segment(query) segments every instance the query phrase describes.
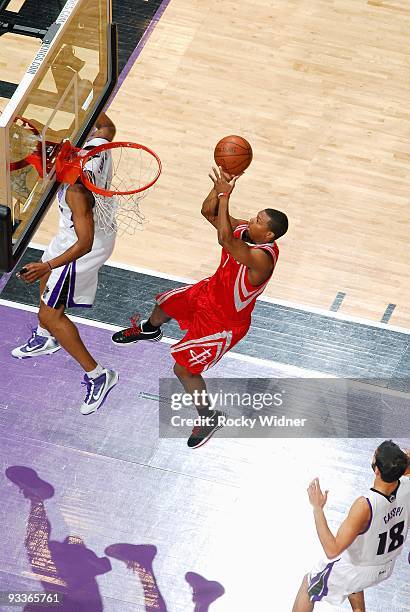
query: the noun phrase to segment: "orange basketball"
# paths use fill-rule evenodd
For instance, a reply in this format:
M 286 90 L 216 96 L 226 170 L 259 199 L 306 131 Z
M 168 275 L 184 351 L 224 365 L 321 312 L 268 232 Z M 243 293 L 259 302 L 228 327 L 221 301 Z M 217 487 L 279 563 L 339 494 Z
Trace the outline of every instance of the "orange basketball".
M 214 153 L 214 158 L 217 165 L 223 167 L 221 168 L 231 175 L 235 175 L 239 174 L 248 168 L 252 160 L 253 154 L 251 146 L 244 138 L 234 135 L 233 135 L 222 138 L 216 145 Z

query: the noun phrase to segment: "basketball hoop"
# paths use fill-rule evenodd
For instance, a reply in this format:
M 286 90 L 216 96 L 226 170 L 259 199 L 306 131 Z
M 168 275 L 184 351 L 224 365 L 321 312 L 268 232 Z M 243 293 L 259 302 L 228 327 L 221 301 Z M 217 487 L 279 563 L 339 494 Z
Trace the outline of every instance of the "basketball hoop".
M 58 144 L 46 142 L 45 157 L 45 168 L 43 160 L 43 148 L 39 131 L 31 122 L 19 116 L 16 120 L 16 141 L 19 145 L 11 156 L 10 171 L 15 172 L 29 166 L 34 167 L 41 178 L 55 169 L 57 181 L 72 185 L 80 180 L 87 189 L 93 193 L 95 201 L 94 213 L 97 228 L 109 233 L 116 232 L 134 234 L 136 229 L 144 223 L 145 219 L 139 208 L 139 203 L 155 185 L 161 173 L 162 167 L 160 159 L 157 154 L 144 145 L 128 142 L 117 142 L 107 143 L 87 150 L 87 144 L 82 148 L 73 147 L 67 139 Z M 104 185 L 98 184 L 98 166 L 109 159 L 110 170 Z
M 74 184 L 77 180 L 81 181 L 86 188 L 93 193 L 95 200 L 95 214 L 97 227 L 108 233 L 116 232 L 134 234 L 137 227 L 142 225 L 145 219 L 139 208 L 140 201 L 146 197 L 157 181 L 161 173 L 162 167 L 160 159 L 157 154 L 144 145 L 128 142 L 113 142 L 94 147 L 89 150 L 75 148 L 68 141 L 64 141 L 56 156 L 55 164 L 57 180 L 62 183 Z M 107 178 L 106 184 L 102 186 L 97 184 L 96 177 L 99 165 L 107 160 L 108 155 L 111 159 L 112 169 L 112 175 Z

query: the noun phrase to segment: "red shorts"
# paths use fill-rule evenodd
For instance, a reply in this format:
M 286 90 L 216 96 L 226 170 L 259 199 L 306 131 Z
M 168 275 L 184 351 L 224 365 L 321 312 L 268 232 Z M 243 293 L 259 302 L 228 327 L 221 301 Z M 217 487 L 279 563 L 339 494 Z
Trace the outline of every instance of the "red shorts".
M 177 363 L 185 367 L 193 374 L 199 374 L 215 365 L 223 355 L 236 345 L 247 333 L 250 326 L 251 320 L 242 321 L 235 324 L 225 321 L 215 315 L 215 307 L 208 297 L 206 290 L 207 279 L 193 285 L 189 285 L 164 292 L 156 296 L 156 302 L 166 314 L 177 321 L 181 329 L 187 331 L 184 337 L 176 344 L 172 346 L 171 353 Z

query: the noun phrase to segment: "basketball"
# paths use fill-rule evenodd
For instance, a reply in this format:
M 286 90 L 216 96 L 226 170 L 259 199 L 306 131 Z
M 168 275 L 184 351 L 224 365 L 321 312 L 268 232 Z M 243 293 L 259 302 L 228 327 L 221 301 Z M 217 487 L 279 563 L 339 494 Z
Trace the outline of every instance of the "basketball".
M 216 145 L 214 153 L 214 159 L 219 168 L 220 165 L 224 171 L 232 175 L 237 175 L 247 169 L 252 160 L 253 154 L 251 146 L 248 141 L 240 136 L 232 135 L 222 138 Z

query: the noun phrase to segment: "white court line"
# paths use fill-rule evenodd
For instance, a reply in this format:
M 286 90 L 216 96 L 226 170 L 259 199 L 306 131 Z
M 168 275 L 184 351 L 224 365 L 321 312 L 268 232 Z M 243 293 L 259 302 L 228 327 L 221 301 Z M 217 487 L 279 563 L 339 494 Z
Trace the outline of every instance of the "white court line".
M 410 335 L 410 329 L 383 323 L 362 318 L 351 315 L 335 312 L 321 308 L 302 304 L 261 295 L 256 300 L 266 302 L 277 305 L 325 316 L 336 320 L 350 322 L 385 330 Z M 109 260 L 105 265 L 111 267 L 120 268 L 135 272 L 186 284 L 193 284 L 199 281 L 194 279 L 160 272 L 150 269 L 113 261 Z M 31 242 L 29 246 L 36 249 L 44 251 L 46 247 L 37 243 Z
M 281 369 L 286 368 L 288 376 L 302 377 L 335 378 L 335 376 L 307 369 L 299 368 L 298 367 L 269 360 L 246 355 L 230 351 L 227 356 L 236 360 L 272 368 L 274 366 L 280 367 Z M 87 319 L 70 314 L 69 317 L 73 322 L 114 332 L 119 331 L 124 328 L 111 324 Z M 3 299 L 0 299 L 0 305 L 34 313 L 38 313 L 38 308 L 30 305 L 22 304 Z M 170 345 L 176 344 L 178 340 L 167 337 L 163 337 L 160 342 Z

